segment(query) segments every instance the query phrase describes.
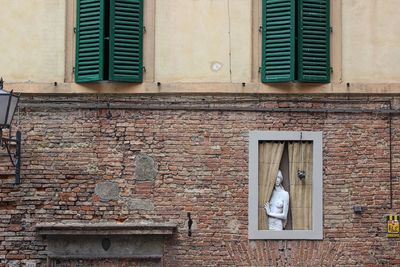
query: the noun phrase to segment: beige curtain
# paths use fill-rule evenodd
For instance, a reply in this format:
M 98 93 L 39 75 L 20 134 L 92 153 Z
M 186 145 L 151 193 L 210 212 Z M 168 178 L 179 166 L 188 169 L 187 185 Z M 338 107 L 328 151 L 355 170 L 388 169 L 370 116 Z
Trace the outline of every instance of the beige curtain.
M 290 187 L 290 207 L 292 214 L 292 222 L 293 230 L 312 230 L 312 168 L 313 164 L 312 159 L 312 150 L 313 146 L 311 142 L 290 142 L 288 147 L 289 151 L 289 165 Z M 301 180 L 297 177 L 297 170 L 304 170 L 306 175 L 305 179 Z
M 279 168 L 280 162 L 282 157 L 284 146 L 284 142 L 265 142 L 259 144 L 259 167 L 258 190 L 258 226 L 259 230 L 268 230 L 268 223 L 266 213 L 264 208 L 264 204 L 269 201 L 274 187 L 275 181 Z

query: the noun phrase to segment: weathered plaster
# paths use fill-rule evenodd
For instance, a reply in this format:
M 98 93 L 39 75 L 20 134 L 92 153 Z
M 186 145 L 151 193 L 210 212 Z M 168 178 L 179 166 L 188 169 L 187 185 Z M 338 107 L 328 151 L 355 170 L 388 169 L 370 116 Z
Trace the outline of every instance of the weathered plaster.
M 229 82 L 233 80 L 242 82 L 250 80 L 251 62 L 251 2 L 244 0 L 206 0 L 198 1 L 176 0 L 157 0 L 156 5 L 156 16 L 155 81 L 166 82 Z
M 352 82 L 400 82 L 400 26 L 400 17 L 398 13 L 399 0 L 346 0 L 342 1 L 343 19 L 343 77 L 345 81 Z
M 58 0 L 37 0 L 25 1 L 22 9 L 20 1 L 0 0 L 1 7 L 5 10 L 0 18 L 0 35 L 3 40 L 0 44 L 0 75 L 6 80 L 6 88 L 20 92 L 39 93 L 161 93 L 184 92 L 253 93 L 400 93 L 400 53 L 398 47 L 400 33 L 397 25 L 400 19 L 396 12 L 398 0 L 331 0 L 331 22 L 333 29 L 331 37 L 332 84 L 315 85 L 294 83 L 290 84 L 261 84 L 258 72 L 260 57 L 260 35 L 257 28 L 260 24 L 261 0 L 250 1 L 242 0 L 146 0 L 145 25 L 147 30 L 145 36 L 144 58 L 146 69 L 144 84 L 122 84 L 107 82 L 87 84 L 73 84 L 72 72 L 74 53 L 74 38 L 73 29 L 75 22 L 74 1 Z M 216 72 L 212 67 L 213 62 L 217 62 L 221 65 Z M 248 81 L 252 70 L 252 84 Z M 161 81 L 161 87 L 153 82 Z M 54 86 L 56 80 L 58 85 Z
M 64 82 L 65 46 L 65 24 L 66 4 L 65 0 L 31 0 L 27 1 L 1 0 L 0 5 L 2 10 L 0 18 L 0 34 L 1 38 L 0 47 L 0 74 L 6 81 L 13 82 Z

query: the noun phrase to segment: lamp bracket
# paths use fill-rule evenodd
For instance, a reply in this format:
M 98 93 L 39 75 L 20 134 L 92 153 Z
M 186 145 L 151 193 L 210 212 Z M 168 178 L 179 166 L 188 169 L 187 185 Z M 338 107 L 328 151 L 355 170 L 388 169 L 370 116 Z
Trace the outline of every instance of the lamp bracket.
M 2 129 L 0 129 L 0 148 L 2 149 L 6 149 L 7 153 L 6 156 L 8 156 L 11 162 L 15 169 L 15 173 L 16 177 L 15 184 L 20 184 L 21 180 L 20 170 L 21 164 L 21 145 L 22 135 L 20 131 L 16 131 L 16 136 L 15 138 L 11 138 L 11 133 L 9 138 L 4 138 L 2 135 Z M 15 151 L 13 154 L 11 151 L 11 145 L 15 145 Z

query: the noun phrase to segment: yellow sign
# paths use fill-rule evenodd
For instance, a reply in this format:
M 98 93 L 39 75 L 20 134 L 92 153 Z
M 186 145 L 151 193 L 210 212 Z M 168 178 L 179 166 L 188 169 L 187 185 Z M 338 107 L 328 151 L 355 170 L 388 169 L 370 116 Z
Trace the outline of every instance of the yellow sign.
M 387 237 L 390 238 L 399 238 L 400 227 L 399 222 L 399 216 L 397 215 L 390 215 L 388 216 L 387 231 Z

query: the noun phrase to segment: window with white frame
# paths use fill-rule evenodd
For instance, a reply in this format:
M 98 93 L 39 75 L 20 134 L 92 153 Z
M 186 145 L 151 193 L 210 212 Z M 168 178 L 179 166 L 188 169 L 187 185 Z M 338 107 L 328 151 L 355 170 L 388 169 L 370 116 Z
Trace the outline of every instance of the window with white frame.
M 322 219 L 323 215 L 322 180 L 322 132 L 251 131 L 249 137 L 249 239 L 310 239 L 317 240 L 323 238 L 323 226 Z

